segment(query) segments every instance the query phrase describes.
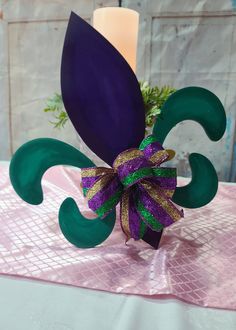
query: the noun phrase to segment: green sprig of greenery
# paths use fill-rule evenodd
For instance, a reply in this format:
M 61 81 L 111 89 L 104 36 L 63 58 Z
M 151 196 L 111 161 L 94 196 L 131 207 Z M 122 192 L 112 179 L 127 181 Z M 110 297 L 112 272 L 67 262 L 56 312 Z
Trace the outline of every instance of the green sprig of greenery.
M 164 86 L 160 88 L 157 86 L 152 87 L 146 82 L 140 82 L 140 88 L 143 98 L 145 110 L 145 114 L 146 128 L 153 126 L 157 118 L 161 113 L 161 109 L 164 103 L 171 94 L 177 90 L 169 86 Z M 51 112 L 54 118 L 54 121 L 49 122 L 56 128 L 63 128 L 68 120 L 68 116 L 64 108 L 62 97 L 59 93 L 55 93 L 53 97 L 47 99 L 46 103 L 46 107 L 43 112 Z
M 170 95 L 176 91 L 177 90 L 169 86 L 164 86 L 160 88 L 157 86 L 152 87 L 146 82 L 140 82 L 140 87 L 144 102 L 145 110 L 145 115 L 146 127 L 152 127 L 154 124 L 157 118 L 161 113 L 161 109 L 165 101 L 167 100 Z
M 61 95 L 57 93 L 56 92 L 53 96 L 53 97 L 47 99 L 46 104 L 46 108 L 44 108 L 44 112 L 48 112 L 52 113 L 54 120 L 49 122 L 55 127 L 53 128 L 63 128 L 66 123 L 68 119 L 68 115 L 64 108 L 63 100 Z

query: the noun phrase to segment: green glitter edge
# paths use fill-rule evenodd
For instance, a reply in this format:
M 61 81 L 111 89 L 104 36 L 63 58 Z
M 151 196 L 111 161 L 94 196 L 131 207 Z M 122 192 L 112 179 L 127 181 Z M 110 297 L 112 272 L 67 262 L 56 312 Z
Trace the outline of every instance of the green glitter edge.
M 160 177 L 165 177 L 169 178 L 176 177 L 176 169 L 174 168 L 152 168 L 152 170 L 155 176 Z
M 153 143 L 158 142 L 155 136 L 154 135 L 150 135 L 142 141 L 139 147 L 140 150 L 144 150 L 149 144 Z
M 139 239 L 142 239 L 147 229 L 147 226 L 145 222 L 141 219 L 140 223 L 139 234 Z
M 101 217 L 105 215 L 105 214 L 111 210 L 119 203 L 123 190 L 120 189 L 114 194 L 102 205 L 96 210 L 95 211 L 96 214 Z
M 142 168 L 132 173 L 131 173 L 125 177 L 125 178 L 121 180 L 121 182 L 124 186 L 128 186 L 138 181 L 139 180 L 148 176 L 153 176 L 152 169 L 151 167 L 144 167 L 146 168 Z
M 90 188 L 83 188 L 83 194 L 86 198 L 87 193 L 89 189 Z
M 150 226 L 152 230 L 157 231 L 161 231 L 164 227 L 152 214 L 148 211 L 140 201 L 138 201 L 138 203 L 136 205 L 138 211 L 142 218 L 143 218 L 147 221 Z

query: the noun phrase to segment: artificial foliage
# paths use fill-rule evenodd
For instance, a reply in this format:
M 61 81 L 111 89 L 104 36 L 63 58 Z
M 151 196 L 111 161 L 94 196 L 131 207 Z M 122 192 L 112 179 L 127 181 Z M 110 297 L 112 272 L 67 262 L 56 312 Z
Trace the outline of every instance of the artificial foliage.
M 46 107 L 44 108 L 44 112 L 48 112 L 52 113 L 54 120 L 49 122 L 55 127 L 53 128 L 60 128 L 64 127 L 64 126 L 68 120 L 68 116 L 64 108 L 64 106 L 61 95 L 57 93 L 55 93 L 52 97 L 48 98 L 46 102 Z
M 170 95 L 177 90 L 169 86 L 165 86 L 161 87 L 156 86 L 152 87 L 146 82 L 139 82 L 142 95 L 144 103 L 145 113 L 145 119 L 146 127 L 153 127 L 154 124 L 157 118 L 161 113 L 161 108 Z M 56 128 L 63 128 L 69 118 L 64 108 L 62 97 L 60 94 L 56 93 L 51 97 L 46 100 L 46 106 L 43 112 L 48 112 L 52 113 L 53 117 L 53 121 L 49 122 Z
M 176 91 L 177 90 L 169 86 L 158 87 L 158 86 L 151 87 L 148 83 L 149 82 L 140 82 L 140 87 L 144 103 L 145 111 L 145 119 L 146 127 L 153 127 L 154 124 L 157 118 L 161 113 L 161 109 L 163 105 L 170 95 Z

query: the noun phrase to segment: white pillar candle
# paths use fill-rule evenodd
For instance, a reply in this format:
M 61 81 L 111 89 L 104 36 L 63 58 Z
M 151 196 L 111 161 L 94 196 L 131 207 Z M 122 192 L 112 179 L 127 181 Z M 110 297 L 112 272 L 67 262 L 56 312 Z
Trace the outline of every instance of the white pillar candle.
M 126 60 L 135 73 L 136 65 L 136 60 L 137 46 L 138 34 L 139 14 L 135 11 L 130 9 L 118 7 L 106 7 L 104 8 L 100 8 L 95 10 L 93 16 L 93 24 L 94 28 L 102 34 L 122 55 Z

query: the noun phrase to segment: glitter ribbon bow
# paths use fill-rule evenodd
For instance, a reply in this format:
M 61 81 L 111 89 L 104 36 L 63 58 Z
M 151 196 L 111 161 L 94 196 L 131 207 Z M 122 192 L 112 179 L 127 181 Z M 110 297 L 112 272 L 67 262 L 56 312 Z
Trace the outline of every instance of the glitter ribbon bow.
M 176 188 L 176 168 L 160 167 L 161 164 L 171 158 L 170 151 L 165 150 L 152 134 L 141 142 L 139 149 L 129 149 L 119 154 L 113 164 L 113 168 L 97 167 L 85 168 L 81 170 L 83 191 L 88 200 L 89 208 L 95 212 L 98 216 L 103 217 L 108 213 L 121 201 L 121 210 L 120 219 L 121 227 L 128 239 L 133 238 L 137 240 L 142 238 L 148 226 L 154 231 L 159 231 L 183 217 L 183 211 L 178 209 L 172 202 L 171 199 Z

